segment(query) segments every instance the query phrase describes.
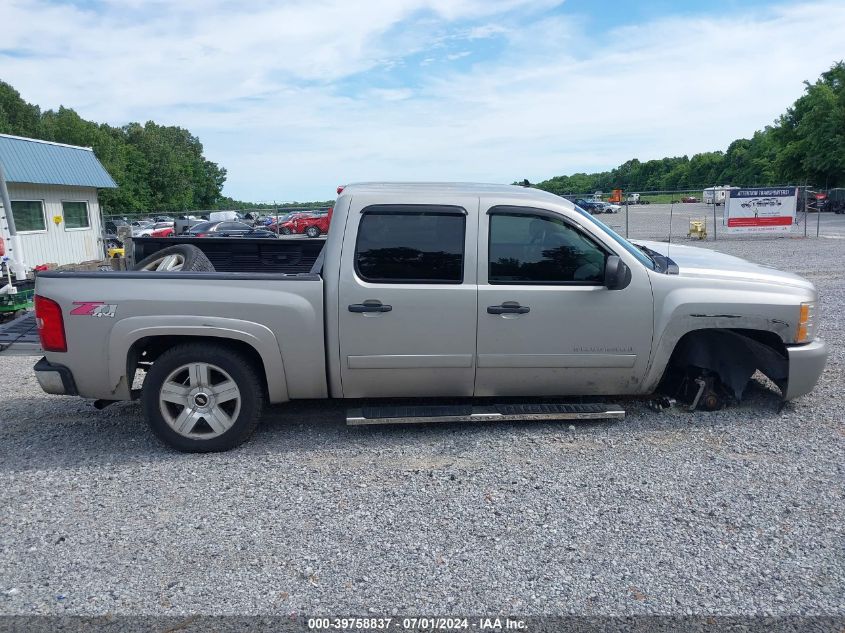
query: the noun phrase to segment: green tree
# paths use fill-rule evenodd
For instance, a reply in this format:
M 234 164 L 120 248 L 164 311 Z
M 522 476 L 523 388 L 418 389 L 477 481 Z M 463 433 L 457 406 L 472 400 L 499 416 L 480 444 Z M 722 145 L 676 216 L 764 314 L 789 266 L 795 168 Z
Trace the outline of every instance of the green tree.
M 220 201 L 227 170 L 204 157 L 202 143 L 187 130 L 173 126 L 162 126 L 150 121 L 145 124 L 131 123 L 118 128 L 85 120 L 72 109 L 64 107 L 43 112 L 36 106 L 26 103 L 10 85 L 0 82 L 0 132 L 70 144 L 91 147 L 118 185 L 117 189 L 101 190 L 100 201 L 108 213 L 173 212 L 212 208 Z

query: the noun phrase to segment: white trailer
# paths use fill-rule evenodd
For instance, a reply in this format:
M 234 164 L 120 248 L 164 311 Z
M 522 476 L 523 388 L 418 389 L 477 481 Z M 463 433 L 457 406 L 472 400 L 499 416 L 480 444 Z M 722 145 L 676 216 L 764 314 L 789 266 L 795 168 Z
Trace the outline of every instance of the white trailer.
M 740 188 L 728 185 L 724 185 L 722 186 L 716 186 L 705 188 L 703 191 L 703 202 L 706 204 L 724 205 L 729 191 L 733 189 L 737 189 Z

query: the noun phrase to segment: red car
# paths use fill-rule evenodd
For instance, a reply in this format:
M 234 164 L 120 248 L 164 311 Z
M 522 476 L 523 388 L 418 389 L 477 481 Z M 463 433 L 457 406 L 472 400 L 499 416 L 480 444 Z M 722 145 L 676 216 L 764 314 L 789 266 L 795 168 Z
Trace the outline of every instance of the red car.
M 317 211 L 297 218 L 293 221 L 295 226 L 294 233 L 303 233 L 312 239 L 322 234 L 328 233 L 333 211 L 333 207 L 326 210 Z
M 280 218 L 278 234 L 289 235 L 296 232 L 296 226 L 295 221 L 300 217 L 308 215 L 308 213 L 302 212 L 289 213 L 285 218 Z M 276 228 L 275 221 L 266 227 L 267 229 L 275 232 Z
M 150 237 L 154 237 L 158 238 L 163 237 L 168 237 L 174 234 L 174 227 L 166 227 L 159 229 L 155 230 L 150 233 Z
M 326 210 L 318 210 L 314 211 L 293 213 L 280 224 L 279 229 L 279 233 L 286 235 L 293 234 L 303 234 L 313 238 L 328 232 L 333 211 L 333 207 Z M 275 225 L 266 227 L 270 230 L 275 230 Z

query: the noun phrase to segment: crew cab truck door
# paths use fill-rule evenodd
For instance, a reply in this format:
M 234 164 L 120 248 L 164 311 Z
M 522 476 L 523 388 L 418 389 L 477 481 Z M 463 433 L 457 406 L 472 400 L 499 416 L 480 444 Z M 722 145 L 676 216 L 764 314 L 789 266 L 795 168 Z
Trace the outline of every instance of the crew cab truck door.
M 345 398 L 374 397 L 472 396 L 475 370 L 477 293 L 476 279 L 477 215 L 478 198 L 455 196 L 426 195 L 409 199 L 403 195 L 402 204 L 351 201 L 341 257 L 338 312 L 342 392 Z
M 649 361 L 653 326 L 653 297 L 647 269 L 613 240 L 588 229 L 590 220 L 570 211 L 494 205 L 482 198 L 480 211 L 478 331 L 478 351 L 475 396 L 584 395 L 636 393 Z M 620 255 L 631 270 L 631 279 L 625 288 L 610 290 L 604 284 L 605 262 L 609 255 Z

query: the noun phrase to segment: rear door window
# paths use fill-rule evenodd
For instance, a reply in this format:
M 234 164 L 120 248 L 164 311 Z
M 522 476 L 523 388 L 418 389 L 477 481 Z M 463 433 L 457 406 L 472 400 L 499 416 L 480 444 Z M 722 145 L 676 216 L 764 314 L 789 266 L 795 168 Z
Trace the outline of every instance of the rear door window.
M 362 280 L 375 283 L 461 283 L 463 279 L 466 212 L 462 208 L 452 206 L 404 205 L 378 205 L 365 208 L 362 212 L 355 249 L 355 271 Z

